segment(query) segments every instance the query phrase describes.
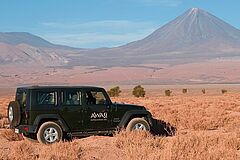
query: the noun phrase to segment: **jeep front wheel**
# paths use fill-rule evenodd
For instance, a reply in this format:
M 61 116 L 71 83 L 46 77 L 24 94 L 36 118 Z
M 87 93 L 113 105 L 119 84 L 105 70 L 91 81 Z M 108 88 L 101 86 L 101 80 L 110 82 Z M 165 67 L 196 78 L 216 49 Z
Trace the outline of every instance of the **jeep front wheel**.
M 37 135 L 37 140 L 41 143 L 46 144 L 50 144 L 61 141 L 63 137 L 63 133 L 61 128 L 57 123 L 53 122 L 46 122 L 42 124 L 39 129 Z
M 130 132 L 131 131 L 140 131 L 138 130 L 146 131 L 150 131 L 150 127 L 147 121 L 143 118 L 133 118 L 128 124 L 126 128 L 126 131 Z

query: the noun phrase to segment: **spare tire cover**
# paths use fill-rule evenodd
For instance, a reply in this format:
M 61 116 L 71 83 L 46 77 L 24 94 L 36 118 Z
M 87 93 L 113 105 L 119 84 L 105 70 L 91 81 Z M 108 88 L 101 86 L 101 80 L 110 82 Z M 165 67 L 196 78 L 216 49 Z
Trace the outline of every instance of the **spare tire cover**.
M 10 127 L 15 127 L 20 124 L 21 116 L 21 112 L 19 103 L 16 101 L 12 101 L 9 103 L 8 110 L 8 118 L 10 125 Z

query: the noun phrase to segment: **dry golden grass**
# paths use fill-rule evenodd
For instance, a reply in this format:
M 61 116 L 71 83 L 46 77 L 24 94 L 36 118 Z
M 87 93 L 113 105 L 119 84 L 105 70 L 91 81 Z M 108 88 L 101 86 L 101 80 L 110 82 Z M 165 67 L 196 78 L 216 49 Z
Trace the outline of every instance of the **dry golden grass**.
M 3 128 L 8 128 L 8 123 L 7 114 L 7 110 L 9 102 L 13 100 L 15 98 L 12 96 L 1 96 L 0 99 L 0 129 Z
M 117 135 L 116 136 L 116 147 L 120 148 L 123 151 L 123 155 L 124 159 L 129 159 L 127 160 L 136 159 L 161 159 L 164 155 L 164 149 L 166 145 L 167 141 L 166 138 L 157 137 L 150 134 L 146 132 L 134 132 L 132 133 L 122 132 Z
M 232 130 L 233 129 L 239 128 L 240 116 L 240 94 L 228 94 L 230 95 L 214 96 L 181 96 L 183 95 L 168 97 L 161 96 L 157 97 L 150 97 L 134 99 L 135 98 L 118 98 L 113 100 L 124 102 L 138 104 L 146 106 L 148 110 L 152 113 L 155 118 L 163 120 L 170 123 L 177 128 L 177 130 L 191 129 L 194 130 L 210 130 L 219 129 L 223 128 Z
M 127 133 L 123 132 L 116 136 L 117 140 L 115 145 L 123 151 L 125 159 L 152 159 L 177 160 L 181 159 L 183 160 L 190 159 L 195 159 L 199 160 L 202 159 L 206 160 L 229 159 L 235 159 L 239 158 L 238 153 L 240 148 L 240 144 L 237 140 L 237 134 L 224 134 L 220 135 L 216 134 L 210 134 L 202 132 L 189 133 L 182 135 L 178 135 L 170 138 L 168 137 L 159 137 L 153 136 L 147 133 Z
M 0 128 L 8 128 L 9 123 L 7 118 L 4 118 L 0 119 Z
M 3 130 L 0 134 L 2 138 L 4 138 L 9 141 L 19 141 L 23 140 L 23 137 L 19 134 L 14 133 L 14 131 L 9 129 L 5 130 Z
M 14 96 L 8 96 L 4 95 L 6 96 L 0 96 L 0 119 L 4 117 L 7 117 L 7 111 L 8 105 L 10 101 L 14 100 Z
M 235 160 L 239 158 L 240 143 L 236 140 L 239 138 L 236 134 L 209 134 L 202 131 L 200 132 L 193 132 L 172 137 L 157 137 L 145 132 L 140 132 L 130 133 L 122 132 L 113 137 L 107 137 L 99 141 L 93 137 L 88 138 L 87 142 L 83 140 L 75 140 L 72 142 L 63 142 L 51 145 L 44 145 L 27 141 L 11 142 L 7 143 L 11 146 L 5 148 L 5 152 L 1 147 L 0 154 L 0 158 L 7 159 L 52 159 L 56 160 L 61 159 L 61 160 L 74 159 L 105 159 L 103 156 L 113 159 L 113 157 L 117 155 L 117 159 L 126 160 L 135 160 L 150 159 L 157 160 L 161 159 L 166 160 L 183 160 L 190 159 L 202 160 L 200 159 L 209 160 L 228 159 Z M 109 144 L 105 147 L 100 145 L 105 142 L 104 141 L 109 139 L 114 142 Z M 103 152 L 105 153 L 100 153 L 96 157 L 96 152 Z M 106 152 L 102 151 L 100 148 L 108 151 Z M 96 144 L 99 148 L 95 148 Z
M 112 137 L 103 137 L 95 136 L 81 139 L 77 139 L 72 142 L 59 143 L 48 146 L 36 143 L 31 143 L 25 140 L 19 141 L 11 141 L 15 138 L 8 138 L 9 131 L 1 130 L 0 141 L 0 159 L 122 159 L 126 160 L 135 159 L 145 159 L 184 160 L 188 159 L 205 160 L 211 160 L 226 159 L 233 160 L 240 159 L 240 94 L 236 93 L 233 94 L 229 93 L 221 95 L 193 95 L 189 94 L 181 94 L 168 97 L 164 96 L 151 96 L 143 98 L 125 97 L 114 98 L 113 101 L 137 104 L 146 106 L 149 111 L 153 114 L 154 118 L 158 119 L 170 124 L 175 127 L 177 131 L 175 136 L 164 137 L 154 136 L 148 133 L 142 132 L 130 133 L 122 132 Z M 4 106 L 0 113 L 5 117 L 6 113 L 7 99 L 8 101 L 13 98 L 0 97 L 0 104 Z
M 33 160 L 33 159 L 50 160 L 67 160 L 71 159 L 74 160 L 78 159 L 82 159 L 82 155 L 83 153 L 81 148 L 77 142 L 66 142 L 64 143 L 62 142 L 51 145 L 45 145 L 34 143 L 32 143 L 28 141 L 18 141 L 20 142 L 10 143 L 12 144 L 11 148 L 5 148 L 5 152 L 0 152 L 0 159 L 19 160 L 24 160 L 28 159 Z
M 226 160 L 228 159 L 235 160 L 239 158 L 239 149 L 240 145 L 239 140 L 236 135 L 235 133 L 226 134 L 222 134 L 214 133 L 213 134 L 205 132 L 199 132 L 195 133 L 190 133 L 173 137 L 171 143 L 170 141 L 171 153 L 171 158 L 169 159 L 176 159 L 174 160 L 183 159 L 194 159 L 201 160 L 199 159 L 213 160 L 222 159 Z

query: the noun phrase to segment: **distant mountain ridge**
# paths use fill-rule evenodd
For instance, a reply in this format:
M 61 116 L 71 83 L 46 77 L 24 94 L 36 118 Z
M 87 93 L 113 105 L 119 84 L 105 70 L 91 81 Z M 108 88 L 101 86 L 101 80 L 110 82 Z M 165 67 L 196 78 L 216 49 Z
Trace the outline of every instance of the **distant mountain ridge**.
M 54 44 L 32 34 L 23 32 L 8 32 L 0 33 L 0 86 L 35 84 L 92 84 L 105 84 L 109 85 L 132 84 L 179 84 L 240 83 L 240 30 L 209 13 L 199 8 L 193 8 L 188 10 L 173 20 L 161 27 L 145 38 L 118 47 L 110 48 L 84 49 L 73 48 Z
M 45 40 L 40 37 L 36 36 L 26 32 L 0 32 L 0 43 L 5 43 L 11 45 L 27 44 L 32 46 L 39 47 L 52 47 L 55 45 Z
M 36 47 L 47 48 L 51 48 L 68 49 L 79 49 L 77 48 L 71 47 L 64 45 L 54 44 L 40 37 L 27 32 L 0 32 L 0 43 L 5 43 L 10 45 L 14 45 L 25 44 Z
M 24 32 L 0 32 L 0 63 L 39 63 L 45 65 L 59 65 L 82 66 L 98 66 L 102 67 L 123 66 L 129 66 L 145 64 L 178 64 L 194 62 L 209 59 L 240 56 L 240 30 L 209 13 L 199 8 L 191 8 L 181 15 L 155 31 L 144 39 L 132 42 L 122 46 L 111 48 L 85 49 L 78 49 L 51 43 L 37 36 Z
M 74 50 L 80 50 L 66 46 L 53 44 L 47 41 L 42 38 L 26 32 L 0 32 L 0 64 L 37 64 L 45 66 L 59 66 L 66 65 L 68 61 L 66 57 L 62 56 L 63 53 L 67 53 L 70 52 L 70 53 Z

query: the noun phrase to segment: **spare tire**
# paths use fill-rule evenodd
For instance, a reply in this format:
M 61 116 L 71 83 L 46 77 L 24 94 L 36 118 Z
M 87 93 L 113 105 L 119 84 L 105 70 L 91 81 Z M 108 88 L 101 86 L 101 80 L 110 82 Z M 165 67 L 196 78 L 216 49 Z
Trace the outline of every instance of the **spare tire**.
M 21 112 L 19 103 L 16 101 L 12 101 L 9 103 L 8 110 L 8 119 L 10 124 L 10 128 L 12 128 L 18 126 L 20 124 L 21 116 Z

